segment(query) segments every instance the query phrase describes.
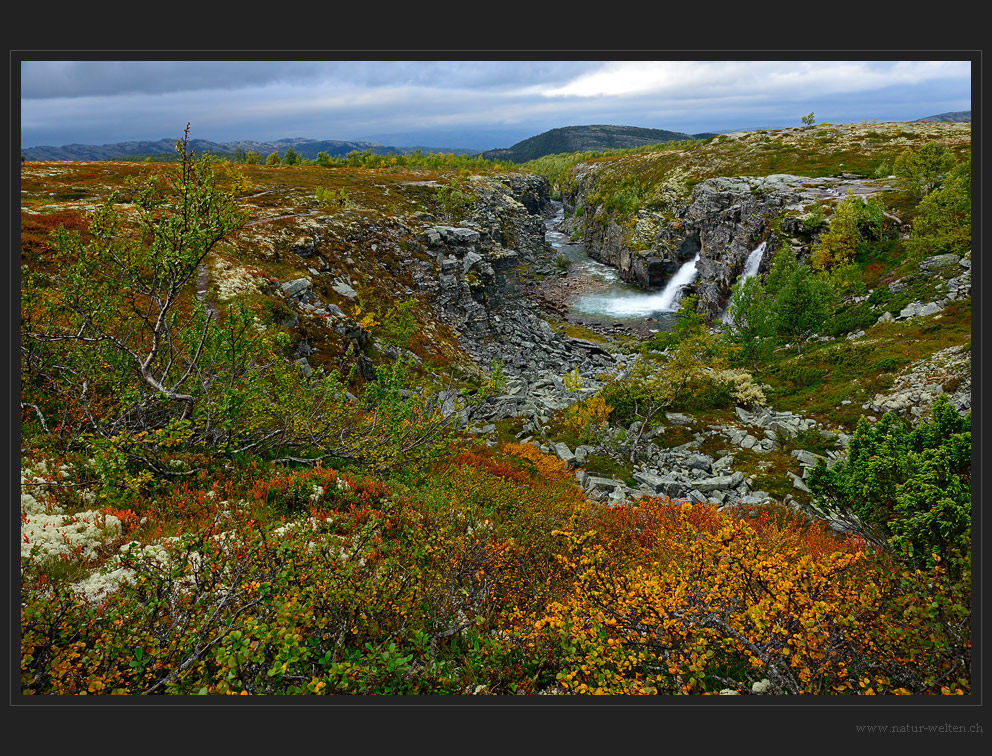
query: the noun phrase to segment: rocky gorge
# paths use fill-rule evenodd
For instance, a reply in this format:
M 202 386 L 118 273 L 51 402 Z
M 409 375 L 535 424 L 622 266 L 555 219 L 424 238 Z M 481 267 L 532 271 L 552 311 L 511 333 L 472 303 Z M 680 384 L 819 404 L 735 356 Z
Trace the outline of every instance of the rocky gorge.
M 580 170 L 580 180 L 554 204 L 548 179 L 528 173 L 470 179 L 474 200 L 463 218 L 443 224 L 413 217 L 400 220 L 391 236 L 412 240 L 398 265 L 410 284 L 406 294 L 427 298 L 435 320 L 455 334 L 459 348 L 485 373 L 498 366 L 505 382 L 497 393 L 470 407 L 456 403 L 457 390 L 442 390 L 435 400 L 470 432 L 496 443 L 498 422 L 516 422 L 515 436 L 576 467 L 576 478 L 590 496 L 611 503 L 654 494 L 727 506 L 781 499 L 795 507 L 808 500 L 805 473 L 820 457 L 831 465 L 842 453 L 849 434 L 796 413 L 739 406 L 732 423 L 698 425 L 682 414 L 670 413 L 632 447 L 633 429 L 615 428 L 594 443 L 571 447 L 553 436 L 553 421 L 570 407 L 597 394 L 607 383 L 628 376 L 640 357 L 603 338 L 580 338 L 551 327 L 548 318 L 548 299 L 538 294 L 557 289 L 557 315 L 569 321 L 568 301 L 595 293 L 596 281 L 576 280 L 555 262 L 560 253 L 549 241 L 552 230 L 580 240 L 590 256 L 646 290 L 661 288 L 682 267 L 695 259 L 696 278 L 683 291 L 697 293 L 701 312 L 714 320 L 724 311 L 731 286 L 742 274 L 748 257 L 764 251 L 761 259 L 750 261 L 755 272 L 765 270 L 771 249 L 786 242 L 806 254 L 824 228 L 806 228 L 802 216 L 812 204 L 840 200 L 850 191 L 864 198 L 892 187 L 851 175 L 823 179 L 776 173 L 765 177 L 712 177 L 661 211 L 641 210 L 628 222 L 612 216 L 601 206 L 576 214 L 593 191 L 594 182 Z M 402 354 L 419 361 L 414 353 L 382 342 L 364 331 L 347 309 L 359 296 L 348 273 L 310 265 L 311 277 L 286 280 L 268 291 L 289 303 L 293 312 L 286 324 L 316 323 L 365 349 L 394 359 Z M 895 411 L 918 417 L 951 380 L 955 404 L 963 412 L 970 406 L 970 378 L 956 378 L 970 363 L 953 348 L 943 357 L 910 366 L 888 394 L 879 394 L 862 405 L 867 412 Z M 882 312 L 879 322 L 934 315 L 950 302 L 970 298 L 970 259 L 946 256 L 925 259 L 916 277 L 946 281 L 944 298 L 931 302 L 911 301 L 895 314 Z M 753 458 L 746 474 L 734 467 L 741 450 L 750 455 L 786 454 L 792 463 L 775 497 L 757 485 Z M 286 253 L 313 263 L 321 260 L 317 231 L 301 237 L 286 236 Z M 823 455 L 795 447 L 794 438 L 812 430 L 831 449 Z M 307 372 L 316 349 L 305 336 L 295 347 L 299 364 Z M 625 475 L 590 472 L 582 467 L 588 458 L 613 461 L 602 469 L 627 467 Z M 674 445 L 664 444 L 665 432 L 693 424 L 692 437 Z M 888 284 L 891 295 L 899 295 L 916 280 L 912 276 Z M 646 320 L 640 328 L 618 325 L 609 333 L 649 333 Z M 372 361 L 360 351 L 357 358 L 362 371 L 371 377 Z M 573 370 L 580 380 L 579 388 L 565 386 L 564 376 Z M 709 455 L 698 450 L 705 443 L 713 450 Z M 864 332 L 853 332 L 845 338 L 857 340 Z M 213 273 L 223 283 L 223 266 Z
M 174 261 L 138 232 L 100 245 L 101 218 L 125 230 L 169 231 L 193 173 L 158 164 L 22 164 L 21 682 L 26 693 L 318 694 L 965 693 L 970 690 L 971 265 L 966 134 L 958 125 L 861 125 L 730 135 L 593 155 L 553 155 L 519 169 L 454 155 L 364 156 L 293 165 L 182 162 L 217 180 L 204 189 L 227 209 L 218 220 L 223 239 L 202 256 L 184 258 L 182 297 L 155 318 L 134 309 Z M 891 167 L 909 146 L 926 147 L 934 129 L 952 141 L 945 186 L 924 199 Z M 819 265 L 842 208 L 873 225 L 836 268 Z M 728 289 L 753 276 L 761 328 L 749 343 L 743 307 L 724 317 Z M 154 368 L 171 395 L 134 367 L 149 322 L 166 326 Z M 163 204 L 122 203 L 114 189 L 137 181 L 163 189 Z M 109 285 L 119 249 L 145 264 Z M 787 317 L 806 308 L 815 316 L 810 330 L 789 331 Z M 884 197 L 885 224 L 877 203 L 842 202 L 849 191 Z M 697 294 L 700 310 L 673 309 L 687 291 Z M 824 643 L 838 652 L 837 664 L 822 668 Z
M 716 177 L 703 180 L 684 196 L 674 195 L 665 208 L 639 210 L 628 220 L 595 203 L 595 172 L 581 173 L 569 192 L 562 195 L 571 230 L 580 234 L 595 257 L 617 268 L 623 277 L 650 289 L 663 285 L 680 267 L 698 257 L 695 266 L 699 277 L 684 293 L 697 293 L 699 311 L 715 320 L 727 306 L 731 288 L 743 272 L 746 258 L 764 241 L 768 250 L 762 262 L 766 267 L 772 251 L 784 242 L 796 246 L 801 253 L 807 253 L 818 237 L 817 229 L 805 229 L 799 218 L 814 203 L 841 200 L 850 192 L 865 199 L 892 187 L 854 175 L 817 178 L 780 174 L 759 177 Z M 778 229 L 772 229 L 772 220 L 782 219 Z M 588 208 L 576 218 L 578 207 Z
M 457 333 L 460 346 L 484 369 L 498 362 L 507 380 L 502 391 L 477 405 L 458 411 L 468 431 L 496 442 L 496 422 L 515 418 L 522 423 L 516 437 L 576 467 L 576 479 L 591 497 L 614 503 L 651 494 L 727 506 L 771 501 L 771 494 L 756 487 L 754 478 L 734 469 L 734 449 L 763 454 L 783 447 L 800 432 L 816 429 L 839 446 L 825 458 L 832 463 L 839 456 L 847 437 L 842 431 L 818 427 L 816 422 L 794 414 L 760 407 L 755 413 L 738 407 L 735 424 L 699 428 L 690 441 L 666 449 L 650 442 L 670 429 L 691 424 L 693 419 L 674 412 L 647 433 L 636 456 L 639 460 L 627 480 L 589 472 L 582 467 L 591 455 L 626 463 L 633 432 L 617 428 L 597 442 L 571 448 L 548 433 L 553 416 L 594 395 L 608 382 L 628 375 L 639 358 L 591 340 L 563 335 L 552 329 L 539 307 L 523 295 L 529 272 L 536 268 L 554 280 L 553 250 L 546 240 L 546 219 L 553 211 L 546 180 L 530 175 L 499 184 L 477 181 L 478 197 L 469 216 L 458 225 L 428 225 L 416 236 L 425 258 L 414 264 L 414 279 L 419 290 L 427 293 L 439 317 Z M 715 181 L 700 190 L 701 203 L 694 210 L 700 228 L 712 224 L 714 231 L 703 235 L 712 246 L 726 227 L 705 215 L 701 207 L 721 207 L 750 185 L 732 181 L 719 202 L 711 197 L 712 190 L 729 184 Z M 781 206 L 789 191 L 783 189 L 748 216 L 756 223 Z M 795 449 L 791 455 L 803 472 L 821 456 Z M 719 440 L 723 447 L 714 457 L 697 451 L 707 438 Z M 737 263 L 723 260 L 713 245 L 709 258 L 728 272 Z M 562 378 L 574 369 L 582 382 L 578 388 L 568 388 Z M 806 490 L 801 476 L 793 473 L 792 488 L 801 496 Z M 438 397 L 455 411 L 452 391 Z M 792 186 L 795 182 L 775 178 L 771 185 Z M 714 217 L 726 219 L 726 210 L 714 210 Z M 746 248 L 740 245 L 731 248 L 730 257 Z M 799 507 L 791 496 L 785 501 Z

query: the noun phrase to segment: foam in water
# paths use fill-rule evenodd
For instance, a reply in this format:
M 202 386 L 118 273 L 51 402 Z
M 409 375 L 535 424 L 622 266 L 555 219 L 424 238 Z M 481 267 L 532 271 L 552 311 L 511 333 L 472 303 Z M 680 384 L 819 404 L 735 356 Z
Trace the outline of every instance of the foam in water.
M 649 294 L 617 298 L 611 299 L 601 304 L 602 308 L 606 313 L 619 316 L 641 316 L 646 317 L 658 312 L 673 312 L 678 308 L 681 290 L 693 282 L 697 276 L 696 262 L 701 258 L 698 252 L 693 260 L 682 265 L 679 270 L 675 273 L 661 292 Z
M 696 279 L 695 265 L 699 256 L 681 267 L 662 292 L 648 293 L 636 286 L 622 281 L 617 270 L 589 257 L 583 245 L 570 243 L 566 235 L 552 229 L 563 217 L 563 209 L 560 203 L 556 203 L 556 213 L 554 217 L 546 220 L 546 238 L 551 245 L 572 262 L 573 270 L 579 271 L 589 278 L 599 279 L 598 291 L 580 294 L 570 304 L 571 310 L 583 317 L 613 321 L 637 321 L 651 316 L 665 322 L 678 307 L 680 290 Z

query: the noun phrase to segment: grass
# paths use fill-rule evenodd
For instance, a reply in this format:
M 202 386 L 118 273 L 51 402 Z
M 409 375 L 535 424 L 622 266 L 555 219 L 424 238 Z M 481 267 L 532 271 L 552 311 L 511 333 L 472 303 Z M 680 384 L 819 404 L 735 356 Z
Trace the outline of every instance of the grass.
M 863 412 L 862 405 L 876 394 L 890 388 L 898 370 L 944 349 L 971 342 L 971 301 L 958 301 L 950 304 L 938 315 L 874 325 L 857 341 L 842 340 L 810 344 L 800 356 L 792 350 L 778 350 L 760 373 L 760 380 L 772 386 L 768 400 L 778 409 L 802 413 L 829 425 L 838 425 L 852 431 Z M 847 399 L 851 404 L 840 404 Z
M 451 173 L 444 170 L 307 166 L 219 165 L 217 171 L 221 186 L 240 187 L 240 197 L 249 214 L 249 224 L 219 247 L 210 264 L 223 257 L 239 269 L 262 271 L 269 284 L 305 277 L 311 279 L 318 297 L 350 313 L 355 303 L 335 293 L 329 286 L 335 277 L 350 277 L 359 292 L 363 311 L 381 315 L 416 286 L 406 263 L 416 259 L 428 260 L 415 235 L 437 210 L 434 188 L 419 182 L 447 183 Z M 128 180 L 166 175 L 175 165 L 118 161 L 93 162 L 28 162 L 21 165 L 21 263 L 44 275 L 59 265 L 49 234 L 60 225 L 81 232 L 85 238 L 90 211 L 108 198 L 112 189 L 124 189 Z M 409 346 L 431 370 L 467 360 L 450 328 L 431 318 L 422 318 Z M 319 350 L 308 358 L 311 366 L 332 369 L 339 365 L 348 342 L 319 318 L 299 311 L 298 335 Z M 232 298 L 225 306 L 241 300 L 266 324 L 295 308 L 266 294 L 249 290 Z M 314 198 L 318 188 L 335 192 L 347 190 L 348 202 L 342 207 L 325 207 Z M 304 234 L 318 237 L 315 256 L 304 258 L 290 251 L 294 241 Z M 327 273 L 312 274 L 310 267 Z
M 597 343 L 606 345 L 611 343 L 611 339 L 595 331 L 581 325 L 558 319 L 549 320 L 553 330 L 564 336 L 581 339 Z
M 630 470 L 627 467 L 608 456 L 600 454 L 588 455 L 583 466 L 586 471 L 593 475 L 617 479 L 624 481 L 629 487 L 636 487 L 640 484 L 632 477 Z
M 552 156 L 526 165 L 562 184 L 564 194 L 571 193 L 581 182 L 603 199 L 617 196 L 616 209 L 630 215 L 642 206 L 642 202 L 677 169 L 684 172 L 687 191 L 705 179 L 717 176 L 760 176 L 782 173 L 813 177 L 823 177 L 851 173 L 872 176 L 881 163 L 891 165 L 902 152 L 934 138 L 943 139 L 959 157 L 970 151 L 970 128 L 961 124 L 847 124 L 840 127 L 827 126 L 815 132 L 798 129 L 732 134 L 695 142 L 673 142 L 651 149 L 626 150 L 585 159 L 580 168 L 581 174 L 569 172 L 584 156 L 577 152 L 569 161 L 563 156 Z
M 733 469 L 742 473 L 753 480 L 752 490 L 765 490 L 775 501 L 782 501 L 788 496 L 806 504 L 810 499 L 809 495 L 793 486 L 792 480 L 786 473 L 791 472 L 801 476 L 802 469 L 795 458 L 790 456 L 788 451 L 776 450 L 763 453 L 747 449 L 734 450 L 734 460 Z
M 244 198 L 253 223 L 220 252 L 239 267 L 264 270 L 271 282 L 310 276 L 320 297 L 350 312 L 352 304 L 329 290 L 329 278 L 351 274 L 366 312 L 384 313 L 396 300 L 396 292 L 415 287 L 403 264 L 421 252 L 411 228 L 419 228 L 436 208 L 435 188 L 417 182 L 447 183 L 453 174 L 440 170 L 398 168 L 243 166 L 221 168 L 224 182 L 244 177 Z M 776 352 L 756 378 L 772 386 L 768 399 L 775 408 L 802 413 L 824 423 L 851 430 L 863 412 L 861 404 L 890 387 L 899 370 L 942 349 L 970 342 L 970 302 L 953 302 L 939 316 L 875 325 L 879 312 L 897 313 L 910 302 L 934 299 L 949 276 L 961 274 L 956 267 L 923 277 L 894 232 L 855 261 L 861 286 L 874 290 L 866 303 L 845 305 L 835 316 L 837 333 L 863 328 L 867 335 L 859 342 L 810 343 L 802 356 L 789 349 Z M 840 127 L 821 124 L 814 130 L 788 129 L 588 155 L 580 170 L 598 195 L 620 190 L 637 205 L 678 168 L 685 172 L 687 189 L 708 177 L 720 175 L 761 175 L 778 172 L 815 176 L 854 172 L 868 175 L 909 147 L 938 136 L 960 155 L 970 149 L 970 130 L 959 124 L 857 124 Z M 25 163 L 21 165 L 22 262 L 42 271 L 56 264 L 48 235 L 59 224 L 85 233 L 89 210 L 129 179 L 162 174 L 169 166 L 128 162 Z M 464 361 L 454 333 L 442 324 L 419 322 L 410 347 L 425 360 L 427 372 Z M 347 342 L 317 319 L 300 313 L 300 333 L 319 351 L 308 358 L 313 366 L 335 367 Z M 670 426 L 654 442 L 668 448 L 689 442 L 705 425 L 734 423 L 732 409 L 696 411 L 693 426 Z M 588 328 L 558 320 L 552 327 L 560 334 L 618 347 L 637 348 L 633 336 L 613 341 Z M 318 261 L 287 252 L 289 243 L 308 222 L 319 230 Z M 238 294 L 266 323 L 289 314 L 289 309 L 261 293 Z M 917 199 L 901 189 L 884 193 L 887 211 L 910 221 Z M 346 206 L 326 209 L 314 198 L 317 189 L 348 192 Z M 566 190 L 579 174 L 568 172 L 583 156 L 553 159 Z M 551 435 L 574 448 L 581 440 L 555 417 Z M 497 427 L 502 441 L 511 441 L 519 428 L 518 421 L 502 421 Z M 706 453 L 720 451 L 723 442 L 714 435 L 700 449 Z M 887 284 L 901 278 L 907 287 L 894 295 Z M 327 280 L 306 270 L 312 266 L 327 267 Z M 613 470 L 603 459 L 603 473 Z
M 663 448 L 670 449 L 695 440 L 694 439 L 698 423 L 694 419 L 694 423 L 683 425 L 666 425 L 663 432 L 656 436 L 653 440 L 657 445 Z

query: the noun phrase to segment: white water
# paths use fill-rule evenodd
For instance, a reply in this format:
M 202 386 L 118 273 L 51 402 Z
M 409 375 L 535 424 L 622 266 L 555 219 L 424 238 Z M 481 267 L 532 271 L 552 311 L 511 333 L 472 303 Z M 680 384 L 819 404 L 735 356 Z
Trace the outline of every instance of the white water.
M 556 216 L 546 222 L 548 229 L 546 237 L 553 247 L 566 257 L 571 263 L 570 274 L 578 274 L 599 283 L 591 290 L 587 290 L 575 297 L 569 304 L 571 312 L 577 319 L 608 323 L 636 323 L 651 319 L 659 329 L 667 330 L 674 321 L 673 313 L 679 306 L 678 294 L 683 287 L 696 279 L 695 263 L 698 257 L 681 267 L 662 292 L 647 292 L 641 288 L 623 281 L 616 269 L 592 259 L 581 243 L 571 243 L 564 234 L 551 230 L 563 217 L 563 210 L 559 207 Z
M 682 265 L 661 292 L 650 293 L 613 299 L 605 302 L 605 310 L 610 314 L 630 317 L 635 316 L 646 317 L 659 312 L 673 312 L 678 309 L 681 291 L 695 280 L 698 274 L 696 263 L 700 258 L 698 252 L 694 259 Z
M 745 262 L 744 267 L 740 281 L 756 275 L 767 243 L 763 241 L 749 255 Z
M 767 243 L 763 241 L 750 253 L 746 260 L 741 276 L 735 284 L 734 288 L 742 281 L 755 276 L 760 266 L 764 251 Z M 720 318 L 721 322 L 728 322 L 729 316 L 726 308 Z

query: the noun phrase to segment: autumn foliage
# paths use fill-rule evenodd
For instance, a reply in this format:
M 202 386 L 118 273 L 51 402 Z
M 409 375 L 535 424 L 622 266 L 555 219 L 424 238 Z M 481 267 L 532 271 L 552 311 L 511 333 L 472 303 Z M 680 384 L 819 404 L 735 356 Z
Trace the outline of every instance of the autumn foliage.
M 923 589 L 928 578 L 939 585 L 941 572 L 899 575 L 855 541 L 831 537 L 819 527 L 802 528 L 795 522 L 777 524 L 760 515 L 757 520 L 723 515 L 706 506 L 674 505 L 653 501 L 641 505 L 653 527 L 641 560 L 619 569 L 595 531 L 558 531 L 568 548 L 557 557 L 577 575 L 570 597 L 554 604 L 533 624 L 533 644 L 556 647 L 557 679 L 563 690 L 585 693 L 715 693 L 728 688 L 746 694 L 756 682 L 768 680 L 771 692 L 797 694 L 943 692 L 924 669 L 913 669 L 906 654 L 919 641 L 932 648 L 967 647 L 966 637 L 931 617 L 917 626 L 894 610 L 910 591 Z M 955 674 L 951 688 L 967 689 L 968 670 L 960 657 L 950 663 Z
M 482 388 L 445 401 L 423 355 L 404 353 L 425 339 L 418 303 L 350 306 L 353 329 L 338 368 L 301 367 L 278 317 L 263 325 L 250 308 L 197 300 L 201 268 L 246 221 L 238 204 L 250 185 L 228 176 L 236 191 L 222 190 L 209 162 L 194 161 L 184 140 L 172 194 L 164 171 L 136 168 L 130 196 L 105 201 L 90 214 L 70 207 L 48 215 L 22 214 L 22 437 L 20 688 L 23 695 L 181 695 L 718 694 L 835 695 L 970 694 L 970 419 L 939 403 L 936 424 L 909 428 L 889 418 L 854 435 L 846 461 L 814 469 L 807 482 L 825 508 L 852 512 L 869 527 L 841 535 L 814 518 L 772 503 L 752 508 L 728 499 L 723 508 L 648 496 L 604 505 L 590 501 L 569 464 L 531 443 L 497 443 L 511 437 L 502 426 L 484 444 L 457 431 L 462 411 L 503 383 L 499 364 Z M 555 421 L 581 443 L 638 420 L 635 447 L 663 410 L 718 408 L 759 398 L 747 373 L 727 370 L 732 353 L 696 321 L 693 300 L 684 308 L 666 358 L 645 354 L 630 376 L 582 399 L 578 368 L 564 378 L 577 401 Z M 357 154 L 321 167 L 323 181 L 350 164 L 389 171 L 405 161 Z M 428 201 L 455 217 L 469 204 L 450 183 Z M 458 167 L 469 159 L 417 156 L 406 163 Z M 395 348 L 372 357 L 361 351 L 374 337 Z M 334 195 L 360 206 L 361 185 Z M 835 247 L 833 257 L 847 260 L 855 247 Z M 288 177 L 292 167 L 263 170 Z M 84 549 L 80 532 L 96 534 Z
M 135 527 L 138 513 L 127 514 L 135 539 L 105 571 L 128 570 L 128 576 L 104 595 L 89 598 L 78 583 L 53 579 L 30 560 L 23 562 L 21 688 L 27 693 L 173 693 L 182 694 L 537 693 L 662 694 L 748 692 L 756 682 L 779 694 L 877 694 L 969 692 L 968 617 L 961 589 L 946 580 L 939 562 L 931 570 L 910 572 L 861 542 L 773 508 L 727 510 L 651 498 L 615 508 L 589 504 L 561 461 L 528 444 L 509 444 L 501 450 L 467 447 L 428 474 L 401 481 L 321 467 L 274 473 L 250 466 L 218 482 L 187 483 L 168 506 L 183 513 L 183 526 L 171 536 Z

